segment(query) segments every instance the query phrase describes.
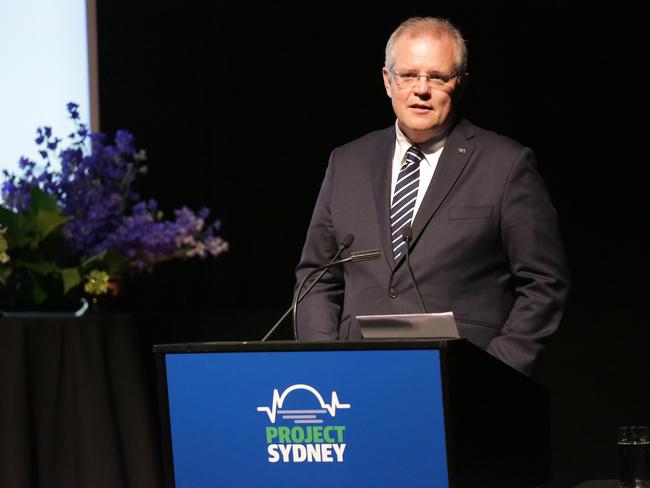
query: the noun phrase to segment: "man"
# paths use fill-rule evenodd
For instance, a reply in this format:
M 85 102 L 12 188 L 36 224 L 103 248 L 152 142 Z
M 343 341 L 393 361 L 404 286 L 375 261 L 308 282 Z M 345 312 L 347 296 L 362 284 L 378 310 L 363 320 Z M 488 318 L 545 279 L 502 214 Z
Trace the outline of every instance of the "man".
M 382 259 L 351 264 L 327 273 L 301 303 L 298 324 L 298 340 L 361 339 L 356 315 L 414 313 L 423 311 L 405 262 L 404 228 L 412 227 L 410 260 L 427 312 L 454 312 L 460 335 L 527 375 L 544 347 L 544 340 L 558 328 L 568 289 L 568 279 L 556 215 L 540 175 L 536 172 L 533 152 L 514 141 L 472 125 L 457 113 L 457 103 L 467 81 L 467 50 L 460 32 L 447 20 L 435 18 L 411 18 L 398 27 L 387 43 L 383 80 L 397 118 L 395 126 L 369 134 L 334 150 L 320 191 L 297 272 L 298 282 L 311 270 L 331 259 L 347 232 L 356 236 L 350 251 L 375 248 L 382 249 Z

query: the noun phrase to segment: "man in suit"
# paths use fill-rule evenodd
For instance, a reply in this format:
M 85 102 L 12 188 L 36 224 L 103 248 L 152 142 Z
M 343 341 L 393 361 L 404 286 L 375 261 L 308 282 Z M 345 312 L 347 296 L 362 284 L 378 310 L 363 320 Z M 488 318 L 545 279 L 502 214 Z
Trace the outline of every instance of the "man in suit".
M 301 302 L 298 318 L 298 339 L 308 341 L 362 338 L 356 316 L 363 315 L 423 312 L 405 262 L 404 229 L 411 225 L 410 262 L 427 312 L 454 312 L 460 335 L 520 371 L 529 374 L 547 339 L 559 326 L 568 290 L 568 276 L 555 212 L 531 150 L 510 139 L 473 125 L 458 114 L 457 104 L 467 80 L 467 50 L 460 31 L 443 18 L 411 18 L 398 27 L 387 43 L 383 80 L 397 118 L 395 126 L 368 134 L 333 151 L 312 217 L 297 274 L 298 281 L 335 254 L 343 237 L 350 232 L 356 237 L 350 251 L 375 248 L 382 249 L 382 259 L 353 263 L 329 271 Z

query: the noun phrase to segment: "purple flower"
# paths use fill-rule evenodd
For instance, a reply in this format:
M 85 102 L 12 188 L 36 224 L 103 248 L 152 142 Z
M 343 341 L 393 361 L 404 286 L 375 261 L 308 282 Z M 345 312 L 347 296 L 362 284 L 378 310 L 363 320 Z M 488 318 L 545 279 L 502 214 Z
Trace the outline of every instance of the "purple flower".
M 138 176 L 146 174 L 146 168 L 142 164 L 146 158 L 144 151 L 136 151 L 134 136 L 127 131 L 118 130 L 111 144 L 104 134 L 89 132 L 86 125 L 79 122 L 78 105 L 71 102 L 66 106 L 71 118 L 75 121 L 76 130 L 70 134 L 69 147 L 61 147 L 61 139 L 54 136 L 50 127 L 37 128 L 37 145 L 45 143 L 53 158 L 57 156 L 59 164 L 49 164 L 47 150 L 39 150 L 46 163 L 44 168 L 38 170 L 35 162 L 23 157 L 18 164 L 22 174 L 16 175 L 4 170 L 4 181 L 1 187 L 4 204 L 19 211 L 29 206 L 31 192 L 36 186 L 56 198 L 65 215 L 72 217 L 63 227 L 68 262 L 78 261 L 108 250 L 115 251 L 126 257 L 131 268 L 137 270 L 150 270 L 157 262 L 180 257 L 198 257 L 215 256 L 227 250 L 228 244 L 213 233 L 221 228 L 219 220 L 208 224 L 210 209 L 202 208 L 196 214 L 186 206 L 173 211 L 174 220 L 164 220 L 155 199 L 143 200 L 131 187 Z
M 24 170 L 25 169 L 31 166 L 32 167 L 35 165 L 27 158 L 23 156 L 19 160 L 18 164 L 19 168 Z M 5 169 L 5 176 L 9 176 Z
M 126 131 L 122 130 L 117 130 L 115 138 L 115 143 L 118 151 L 123 154 L 128 155 L 132 155 L 135 153 L 134 144 L 134 139 L 133 135 Z
M 78 111 L 79 105 L 75 103 L 71 102 L 70 101 L 67 105 L 67 110 L 70 114 L 70 118 L 75 120 L 79 119 L 79 115 Z
M 8 180 L 3 183 L 2 188 L 2 192 L 3 196 L 7 194 L 11 194 L 15 193 L 17 188 L 13 182 L 14 181 Z
M 56 138 L 53 140 L 48 142 L 47 147 L 49 149 L 55 151 L 58 145 L 61 141 L 61 139 L 57 138 Z

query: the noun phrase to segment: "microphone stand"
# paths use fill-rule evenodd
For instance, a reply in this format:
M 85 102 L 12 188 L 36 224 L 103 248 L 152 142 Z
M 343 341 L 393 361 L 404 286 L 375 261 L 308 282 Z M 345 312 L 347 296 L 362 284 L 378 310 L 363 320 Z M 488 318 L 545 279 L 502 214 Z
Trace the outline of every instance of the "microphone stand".
M 354 236 L 351 234 L 346 234 L 342 240 L 335 255 L 328 264 L 332 263 L 338 259 L 343 251 L 351 245 L 354 240 Z M 284 320 L 292 311 L 294 307 L 293 305 L 288 309 L 285 312 L 261 340 L 263 342 L 267 340 L 275 331 Z M 298 300 L 299 303 L 309 292 L 313 287 L 322 277 L 327 270 L 327 267 L 321 271 L 321 273 L 309 286 Z
M 407 268 L 413 285 L 415 289 L 420 306 L 424 313 L 427 313 L 421 294 L 410 263 L 410 244 L 412 240 L 413 235 L 411 226 L 407 224 L 403 229 L 402 233 L 402 237 L 405 243 L 406 252 L 405 257 Z
M 326 271 L 329 267 L 350 262 L 362 261 L 376 259 L 381 256 L 381 252 L 377 250 L 365 250 L 351 253 L 349 257 L 331 262 L 315 269 L 305 276 L 301 282 L 294 297 L 292 305 L 293 315 L 293 321 L 294 339 L 298 342 L 297 321 L 297 310 L 298 298 L 303 287 L 306 282 L 311 276 L 319 271 Z

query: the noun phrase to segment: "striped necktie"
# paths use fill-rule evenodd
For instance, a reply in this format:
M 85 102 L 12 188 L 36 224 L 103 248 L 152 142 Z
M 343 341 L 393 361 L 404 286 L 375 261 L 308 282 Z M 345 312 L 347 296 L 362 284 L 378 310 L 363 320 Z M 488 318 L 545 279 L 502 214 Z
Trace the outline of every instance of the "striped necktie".
M 400 170 L 392 201 L 390 220 L 391 224 L 392 246 L 395 260 L 398 261 L 404 251 L 404 241 L 401 233 L 403 228 L 412 221 L 419 185 L 419 180 L 420 170 L 419 165 L 424 156 L 419 147 L 414 145 L 410 147 L 406 154 L 406 160 Z

